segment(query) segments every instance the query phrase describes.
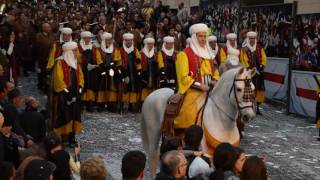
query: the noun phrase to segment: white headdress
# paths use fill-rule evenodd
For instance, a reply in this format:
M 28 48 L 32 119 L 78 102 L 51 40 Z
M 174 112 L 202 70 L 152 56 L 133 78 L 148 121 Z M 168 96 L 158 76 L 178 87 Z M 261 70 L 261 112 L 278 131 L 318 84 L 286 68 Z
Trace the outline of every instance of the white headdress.
M 257 33 L 252 31 L 248 31 L 250 32 L 247 32 L 246 36 L 247 36 L 244 42 L 243 47 L 246 47 L 252 52 L 256 51 L 256 47 L 257 43 L 256 41 L 255 43 L 252 47 L 250 44 L 249 39 L 251 36 L 251 38 L 255 38 L 257 37 Z
M 163 38 L 163 40 L 162 49 L 161 49 L 166 55 L 171 56 L 173 55 L 174 51 L 174 45 L 173 48 L 169 50 L 165 48 L 166 43 L 174 43 L 174 37 L 170 36 L 167 36 Z
M 227 63 L 228 61 L 231 65 L 235 66 L 239 64 L 239 57 L 240 51 L 237 49 L 233 48 L 229 48 L 227 54 L 228 52 L 227 59 Z
M 128 53 L 128 54 L 132 52 L 133 50 L 134 52 L 134 45 L 133 43 L 131 47 L 127 47 L 125 44 L 125 40 L 132 40 L 134 39 L 134 35 L 131 33 L 126 33 L 124 34 L 123 35 L 123 47 L 126 53 Z
M 60 43 L 61 43 L 65 42 L 63 40 L 63 34 L 71 35 L 72 33 L 72 29 L 67 27 L 63 28 L 61 28 L 60 31 L 60 38 L 59 36 Z M 72 40 L 72 36 L 69 41 L 70 43 Z
M 206 24 L 198 23 L 200 24 L 195 24 L 191 26 L 189 32 L 190 30 L 191 38 L 190 46 L 194 53 L 198 56 L 205 59 L 211 59 L 210 53 L 209 52 L 208 45 L 209 44 L 205 43 L 205 47 L 201 47 L 198 42 L 196 34 L 200 32 L 208 33 L 208 28 Z
M 66 42 L 62 47 L 63 52 L 62 55 L 63 58 L 66 63 L 71 67 L 75 69 L 77 69 L 77 60 L 75 56 L 74 55 L 73 50 L 77 48 L 78 48 L 78 46 L 76 42 Z
M 212 48 L 209 43 L 210 42 L 216 41 L 215 42 L 217 41 L 217 37 L 213 35 L 212 35 L 208 37 L 208 47 L 210 51 L 210 53 L 213 59 L 214 57 L 215 59 L 216 54 L 217 56 L 218 50 L 219 48 L 217 42 L 215 48 L 216 49 L 212 49 Z
M 84 39 L 85 38 L 89 38 L 87 37 L 91 38 L 92 37 L 92 33 L 89 31 L 83 31 L 82 33 L 81 31 L 80 37 L 81 35 L 80 45 L 83 50 L 87 50 L 89 49 L 91 50 L 93 46 L 92 39 L 89 44 L 85 44 Z
M 144 42 L 144 46 L 142 50 L 143 53 L 149 58 L 153 57 L 154 55 L 155 49 L 153 45 L 152 49 L 149 49 L 147 45 L 147 44 L 151 43 L 152 44 L 156 43 L 155 42 L 154 38 L 148 37 L 149 38 L 145 38 L 143 42 Z
M 105 41 L 107 39 L 112 39 L 112 34 L 107 32 L 104 32 L 102 36 L 101 48 L 104 53 L 112 53 L 114 50 L 114 45 L 112 42 L 107 49 Z
M 227 40 L 226 45 L 228 49 L 231 48 L 237 48 L 237 42 L 235 42 L 235 47 L 231 46 L 230 41 L 231 40 L 236 40 L 237 39 L 237 35 L 234 33 L 231 33 L 227 34 L 226 38 L 227 36 Z

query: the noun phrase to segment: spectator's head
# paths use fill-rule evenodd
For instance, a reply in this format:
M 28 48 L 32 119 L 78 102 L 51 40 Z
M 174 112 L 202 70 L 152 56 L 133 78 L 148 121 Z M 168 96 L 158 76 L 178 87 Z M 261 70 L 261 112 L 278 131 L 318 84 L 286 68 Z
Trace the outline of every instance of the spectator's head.
M 211 176 L 212 179 L 223 179 L 224 175 L 223 171 L 233 171 L 235 165 L 236 159 L 236 152 L 234 148 L 231 144 L 227 143 L 222 143 L 218 145 L 214 153 L 214 158 L 213 163 L 215 167 L 215 170 Z
M 11 133 L 12 125 L 13 125 L 12 120 L 11 120 L 8 118 L 3 116 L 1 112 L 0 114 L 0 119 L 3 119 L 3 123 L 1 129 L 0 127 L 0 132 L 4 135 L 6 136 L 10 134 Z
M 2 65 L 0 63 L 0 76 L 1 78 L 4 74 L 4 69 Z
M 62 146 L 62 141 L 60 136 L 53 132 L 49 133 L 44 139 L 44 145 L 47 152 L 48 153 L 52 153 L 55 149 L 63 147 Z
M 24 180 L 52 180 L 53 178 L 52 176 L 54 171 L 56 167 L 54 164 L 46 160 L 36 159 L 34 159 L 28 164 L 24 171 Z
M 140 151 L 131 151 L 127 153 L 126 153 L 123 158 L 122 161 L 122 165 L 121 169 L 122 175 L 124 180 L 142 180 L 143 178 L 144 173 L 143 173 L 146 163 L 146 158 L 145 154 Z
M 263 180 L 267 180 L 267 170 L 265 164 L 262 159 L 256 156 L 253 156 L 246 159 L 241 173 L 241 180 L 258 180 L 256 179 Z
M 104 15 L 100 15 L 99 17 L 99 21 L 100 25 L 105 25 L 106 23 L 106 16 Z
M 191 126 L 185 130 L 185 135 L 184 139 L 185 145 L 186 146 L 185 149 L 196 151 L 198 151 L 200 146 L 203 135 L 203 131 L 201 127 L 197 125 L 193 125 Z
M 243 165 L 246 159 L 245 152 L 244 153 L 243 149 L 237 147 L 235 148 L 236 154 L 236 161 L 234 166 L 234 170 L 233 171 L 238 175 L 240 175 L 242 171 L 243 167 Z
M 27 167 L 30 162 L 36 159 L 41 159 L 39 160 L 43 159 L 37 156 L 29 156 L 25 158 L 21 163 L 15 173 L 15 178 L 13 179 L 19 180 L 23 180 L 24 178 L 24 171 L 26 167 Z
M 184 178 L 186 176 L 186 172 L 188 164 L 188 163 L 185 157 L 181 152 L 175 150 L 167 152 L 163 155 L 161 163 L 161 171 L 170 176 L 174 177 L 178 179 Z
M 131 21 L 127 21 L 125 25 L 126 29 L 126 30 L 130 32 L 132 29 L 132 22 Z
M 5 85 L 5 91 L 7 94 L 14 89 L 15 89 L 15 84 L 13 82 L 7 81 Z
M 163 141 L 161 145 L 160 150 L 161 155 L 162 155 L 167 152 L 174 150 L 178 150 L 182 147 L 182 143 L 180 138 L 175 136 L 173 137 L 166 137 Z
M 127 33 L 123 34 L 123 39 L 124 43 L 123 41 L 124 47 L 125 48 L 131 48 L 133 46 L 133 42 L 134 36 L 132 33 Z
M 19 90 L 18 89 L 14 89 L 10 91 L 9 90 L 8 96 L 8 100 L 17 107 L 19 108 L 23 106 L 23 99 Z
M 3 180 L 13 180 L 14 176 L 14 167 L 12 163 L 3 161 L 4 162 L 0 162 L 0 179 Z
M 104 161 L 97 157 L 93 157 L 88 159 L 81 164 L 81 168 L 80 172 L 81 180 L 104 180 L 107 178 L 107 174 L 105 166 Z
M 184 3 L 182 3 L 184 2 L 180 3 L 178 7 L 179 9 L 183 9 L 184 7 Z
M 49 23 L 43 23 L 42 26 L 42 32 L 46 33 L 50 33 L 51 31 L 51 27 Z
M 39 102 L 32 96 L 28 96 L 25 101 L 26 109 L 32 110 L 36 110 L 38 108 L 39 104 Z

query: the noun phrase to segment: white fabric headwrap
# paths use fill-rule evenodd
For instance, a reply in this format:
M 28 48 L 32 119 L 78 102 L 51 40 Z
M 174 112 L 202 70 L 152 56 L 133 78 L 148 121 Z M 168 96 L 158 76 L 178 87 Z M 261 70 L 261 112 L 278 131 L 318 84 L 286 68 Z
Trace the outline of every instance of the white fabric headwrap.
M 60 38 L 59 36 L 60 43 L 64 43 L 63 36 L 63 34 L 66 34 L 71 36 L 69 42 L 72 42 L 72 35 L 71 37 L 72 33 L 72 29 L 70 28 L 64 27 L 66 28 L 61 28 L 60 31 Z
M 81 37 L 80 43 L 79 41 L 81 47 L 84 51 L 90 49 L 88 50 L 92 50 L 93 45 L 92 40 L 92 38 L 89 43 L 90 44 L 85 44 L 84 38 L 90 37 L 91 39 L 92 35 L 90 31 L 83 31 L 83 33 L 82 31 L 80 35 Z
M 62 47 L 63 51 L 62 56 L 64 60 L 68 65 L 69 66 L 73 68 L 73 69 L 77 69 L 77 60 L 75 56 L 74 55 L 73 50 L 77 48 L 78 48 L 78 46 L 76 42 L 66 42 Z
M 208 29 L 207 25 L 203 24 L 195 24 L 190 27 L 191 38 L 190 45 L 190 46 L 194 53 L 198 56 L 205 59 L 211 59 L 211 57 L 209 52 L 208 45 L 206 42 L 205 47 L 202 47 L 200 46 L 196 36 L 197 33 L 202 32 L 207 33 Z
M 155 40 L 154 39 L 149 37 L 150 38 L 145 38 L 144 41 L 144 48 L 142 50 L 143 53 L 149 58 L 153 57 L 155 52 L 154 44 Z M 152 43 L 153 45 L 153 47 L 150 51 L 147 46 L 147 45 L 148 43 Z
M 162 50 L 167 56 L 172 56 L 174 52 L 174 45 L 172 49 L 168 50 L 165 48 L 166 43 L 174 43 L 174 37 L 170 36 L 167 36 L 163 38 L 163 42 L 161 51 Z
M 227 40 L 226 45 L 228 49 L 231 48 L 237 48 L 237 42 L 235 42 L 235 47 L 231 46 L 230 41 L 228 40 L 233 39 L 237 39 L 237 35 L 234 33 L 230 33 L 228 34 L 227 35 Z
M 247 39 L 246 37 L 245 42 L 243 46 L 245 46 L 252 52 L 256 51 L 257 40 L 253 46 L 250 45 L 250 42 L 249 37 L 253 37 L 255 38 L 257 37 L 257 33 L 252 31 L 251 31 L 247 33 Z
M 126 33 L 124 34 L 123 35 L 123 47 L 126 53 L 128 53 L 128 54 L 132 52 L 133 50 L 134 52 L 134 45 L 132 42 L 132 46 L 128 48 L 125 44 L 125 40 L 132 40 L 133 42 L 134 35 L 131 33 Z
M 217 55 L 219 49 L 218 44 L 217 42 L 216 45 L 215 49 L 212 49 L 212 48 L 209 43 L 209 42 L 216 41 L 217 41 L 217 37 L 213 35 L 211 36 L 209 36 L 208 39 L 208 48 L 210 52 L 212 59 L 214 59 Z
M 108 39 L 112 39 L 112 34 L 107 32 L 106 32 L 104 33 L 103 33 L 102 37 L 101 48 L 104 53 L 109 53 L 109 54 L 113 52 L 114 50 L 114 45 L 112 42 L 108 48 L 106 46 L 105 40 Z
M 240 51 L 238 49 L 230 48 L 229 47 L 227 54 L 228 52 L 227 59 L 227 63 L 228 61 L 231 65 L 235 66 L 239 64 L 239 57 Z

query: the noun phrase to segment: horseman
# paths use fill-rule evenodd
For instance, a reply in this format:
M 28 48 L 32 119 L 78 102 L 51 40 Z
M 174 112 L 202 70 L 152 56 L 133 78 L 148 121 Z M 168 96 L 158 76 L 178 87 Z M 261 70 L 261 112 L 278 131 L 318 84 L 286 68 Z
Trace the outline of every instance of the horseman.
M 138 86 L 139 82 L 139 79 L 141 79 L 141 56 L 139 50 L 134 47 L 134 41 L 133 43 L 134 35 L 131 33 L 127 33 L 123 34 L 123 46 L 120 50 L 121 58 L 121 65 L 120 72 L 122 77 L 122 81 L 121 86 L 124 88 L 121 88 L 121 92 L 120 96 L 123 103 L 129 103 L 129 109 L 133 112 L 137 112 L 138 110 L 138 99 L 137 95 L 140 87 Z
M 239 52 L 238 58 L 239 56 L 239 60 L 241 55 L 242 57 L 243 53 L 240 47 L 238 47 L 237 42 L 237 35 L 234 33 L 231 33 L 227 34 L 227 40 L 226 45 L 223 49 L 227 56 L 229 51 L 228 50 L 232 48 L 234 49 L 238 49 L 240 53 Z
M 107 107 L 109 111 L 115 112 L 117 108 L 118 94 L 118 84 L 121 80 L 119 72 L 120 72 L 119 69 L 121 65 L 121 62 L 120 51 L 114 47 L 114 43 L 112 34 L 107 32 L 104 32 L 102 36 L 101 48 L 99 50 L 103 63 L 99 65 L 101 70 L 100 75 L 102 76 L 101 80 L 99 84 L 98 103 L 102 104 L 103 105 L 107 104 Z
M 100 63 L 101 65 L 101 59 L 96 57 L 95 53 L 96 49 L 93 46 L 92 40 L 92 36 L 91 32 L 87 31 L 84 31 L 80 33 L 81 39 L 79 43 L 79 51 L 81 58 L 82 71 L 83 71 L 85 81 L 84 88 L 84 92 L 82 96 L 82 100 L 85 104 L 86 106 L 86 110 L 89 112 L 93 112 L 93 103 L 95 103 L 98 90 L 98 85 L 97 87 L 98 81 L 97 82 L 98 74 L 98 70 L 97 68 Z
M 209 46 L 208 47 L 212 55 L 215 59 L 219 67 L 222 64 L 224 64 L 226 60 L 226 54 L 223 48 L 219 47 L 217 43 L 217 37 L 213 35 L 212 35 L 208 37 L 208 42 Z
M 253 82 L 255 86 L 256 90 L 256 101 L 258 106 L 257 109 L 257 114 L 258 114 L 262 115 L 259 109 L 259 105 L 264 102 L 265 98 L 264 93 L 265 88 L 264 83 L 264 79 L 263 75 L 264 69 L 267 63 L 267 58 L 264 49 L 258 44 L 257 43 L 257 33 L 251 31 L 247 33 L 247 37 L 245 41 L 243 49 L 244 53 L 240 60 L 243 65 L 248 68 L 256 68 L 257 72 L 257 75 L 253 78 Z
M 191 36 L 190 47 L 186 48 L 181 52 L 177 55 L 176 65 L 178 88 L 179 94 L 185 95 L 183 102 L 179 115 L 174 119 L 174 125 L 176 129 L 183 129 L 187 128 L 192 125 L 195 124 L 199 108 L 197 104 L 197 100 L 201 95 L 209 90 L 209 86 L 213 85 L 219 78 L 219 73 L 210 54 L 207 42 L 206 34 L 208 30 L 207 25 L 203 24 L 195 24 L 190 27 L 190 32 Z
M 175 63 L 177 58 L 177 53 L 175 52 L 174 43 L 174 37 L 170 36 L 167 36 L 163 38 L 163 42 L 161 51 L 158 54 L 157 58 L 159 69 L 161 73 L 160 78 L 160 85 L 163 87 L 167 87 L 176 89 L 176 85 L 177 79 Z
M 158 65 L 156 58 L 156 54 L 154 45 L 155 41 L 153 38 L 149 37 L 148 37 L 143 40 L 144 46 L 141 52 L 141 64 L 142 70 L 141 83 L 143 88 L 142 91 L 141 98 L 141 102 L 143 102 L 146 97 L 153 91 L 157 88 Z
M 63 54 L 55 60 L 56 62 L 53 67 L 52 76 L 54 97 L 54 102 L 50 108 L 53 112 L 51 118 L 52 118 L 53 126 L 55 132 L 62 136 L 65 135 L 69 137 L 69 144 L 72 146 L 76 144 L 75 133 L 79 133 L 81 130 L 81 120 L 80 101 L 80 97 L 84 83 L 83 75 L 80 64 L 78 64 L 77 55 L 78 51 L 78 47 L 76 42 L 67 42 L 62 46 Z
M 67 42 L 71 42 L 72 40 L 72 29 L 67 27 L 65 28 L 60 29 L 60 36 L 59 41 L 55 42 L 52 47 L 50 51 L 49 57 L 48 59 L 47 70 L 49 70 L 50 71 L 54 65 L 56 58 L 60 57 L 62 54 L 62 45 Z

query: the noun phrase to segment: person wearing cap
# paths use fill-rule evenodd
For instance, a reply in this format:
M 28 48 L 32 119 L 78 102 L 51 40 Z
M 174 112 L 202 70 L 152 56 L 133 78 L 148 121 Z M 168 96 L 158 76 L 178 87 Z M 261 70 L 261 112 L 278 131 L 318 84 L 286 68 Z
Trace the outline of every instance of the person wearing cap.
M 98 92 L 99 73 L 98 66 L 102 63 L 101 58 L 97 58 L 97 48 L 94 48 L 92 42 L 92 36 L 91 32 L 87 31 L 83 31 L 82 33 L 81 31 L 81 39 L 79 43 L 79 50 L 81 58 L 81 63 L 82 69 L 84 76 L 85 82 L 84 80 L 84 85 L 83 94 L 81 98 L 81 99 L 84 103 L 86 106 L 86 110 L 89 112 L 93 112 L 93 106 L 96 100 L 96 96 Z
M 261 113 L 259 109 L 259 105 L 264 102 L 265 98 L 264 93 L 265 88 L 264 83 L 264 79 L 263 75 L 264 69 L 267 63 L 267 57 L 265 51 L 261 45 L 257 43 L 257 33 L 250 30 L 247 34 L 246 42 L 244 47 L 243 48 L 244 53 L 242 57 L 241 55 L 240 61 L 243 65 L 244 67 L 249 68 L 256 68 L 257 72 L 257 73 L 253 78 L 253 82 L 255 86 L 256 92 L 256 101 L 258 106 L 257 109 L 257 114 L 261 114 Z
M 63 54 L 57 59 L 52 71 L 53 96 L 54 94 L 51 110 L 51 114 L 50 116 L 54 131 L 60 135 L 65 135 L 69 136 L 69 143 L 71 146 L 75 144 L 75 133 L 79 133 L 81 130 L 81 113 L 79 99 L 81 95 L 84 84 L 84 80 L 82 71 L 81 66 L 76 58 L 78 51 L 78 46 L 76 42 L 67 42 L 62 46 Z
M 209 50 L 207 40 L 206 34 L 208 30 L 207 25 L 203 24 L 195 24 L 190 27 L 191 40 L 190 43 L 190 47 L 185 49 L 178 54 L 176 62 L 177 81 L 178 87 L 178 93 L 185 96 L 182 105 L 179 115 L 176 117 L 174 122 L 175 128 L 179 128 L 184 129 L 189 127 L 195 123 L 197 115 L 197 106 L 195 102 L 197 98 L 201 96 L 205 92 L 209 91 L 209 86 L 213 86 L 215 82 L 219 80 L 220 77 Z
M 35 159 L 31 161 L 30 161 L 28 165 L 26 167 L 24 171 L 24 175 L 23 180 L 52 180 L 53 178 L 53 174 L 56 168 L 55 164 L 52 163 L 46 160 L 40 159 Z
M 53 67 L 55 63 L 55 60 L 62 55 L 63 50 L 62 49 L 62 45 L 67 42 L 71 42 L 72 40 L 72 29 L 70 28 L 64 27 L 66 28 L 61 28 L 60 31 L 59 41 L 55 42 L 52 47 L 50 51 L 49 57 L 48 60 L 47 67 L 46 67 L 49 72 Z
M 240 52 L 238 49 L 231 48 L 229 49 L 228 50 L 228 54 L 226 60 L 226 62 L 225 63 L 220 65 L 219 68 L 219 72 L 221 76 L 224 72 L 225 72 L 231 69 L 236 68 L 242 65 L 240 64 L 239 60 L 239 56 Z
M 20 155 L 18 149 L 18 142 L 13 138 L 12 133 L 13 122 L 8 117 L 4 117 L 1 112 L 0 115 L 0 121 L 3 121 L 2 127 L 0 127 L 0 162 L 5 161 L 7 161 L 13 163 L 16 169 L 18 167 L 21 161 L 20 159 Z
M 157 88 L 157 83 L 158 67 L 158 63 L 156 58 L 156 54 L 154 45 L 155 41 L 153 37 L 148 37 L 144 39 L 144 46 L 142 50 L 141 49 L 141 54 L 142 78 L 141 80 L 142 90 L 140 101 L 143 102 L 147 96 Z
M 176 85 L 177 81 L 176 71 L 175 62 L 177 58 L 177 53 L 175 50 L 174 44 L 175 40 L 173 36 L 167 36 L 163 38 L 163 42 L 161 50 L 158 54 L 157 59 L 160 72 L 161 73 L 160 78 L 160 83 L 161 87 L 168 87 L 176 89 Z
M 101 58 L 103 63 L 100 66 L 100 74 L 101 78 L 99 84 L 99 89 L 97 97 L 97 101 L 100 107 L 104 107 L 107 103 L 107 109 L 115 113 L 117 109 L 118 95 L 118 84 L 121 79 L 120 68 L 121 62 L 121 58 L 119 49 L 115 48 L 113 37 L 111 33 L 105 32 L 102 36 L 101 48 L 99 48 L 97 55 Z
M 138 99 L 137 94 L 139 91 L 139 80 L 137 79 L 141 78 L 141 55 L 138 49 L 137 50 L 134 46 L 133 38 L 134 40 L 134 35 L 130 33 L 127 33 L 123 34 L 123 45 L 121 49 L 120 48 L 121 62 L 121 66 L 120 70 L 122 75 L 122 77 L 121 81 L 124 88 L 122 88 L 119 96 L 121 97 L 121 102 L 124 103 L 129 104 L 129 109 L 133 112 L 137 112 L 138 110 Z
M 226 54 L 223 48 L 219 47 L 217 41 L 217 37 L 213 35 L 212 35 L 208 37 L 208 40 L 209 46 L 208 46 L 213 58 L 215 59 L 219 67 L 222 63 L 223 65 L 226 61 Z

